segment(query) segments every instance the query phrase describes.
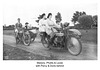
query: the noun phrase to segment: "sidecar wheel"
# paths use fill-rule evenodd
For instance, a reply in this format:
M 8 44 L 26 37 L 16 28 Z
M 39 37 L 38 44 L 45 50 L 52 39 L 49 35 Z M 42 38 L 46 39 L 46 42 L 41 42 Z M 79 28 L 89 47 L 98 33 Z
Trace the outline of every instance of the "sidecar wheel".
M 31 38 L 29 34 L 27 34 L 23 35 L 23 39 L 22 37 L 24 45 L 29 46 L 31 41 Z
M 76 56 L 80 54 L 82 50 L 82 45 L 80 41 L 80 40 L 75 37 L 71 37 L 68 39 L 67 46 L 68 50 L 70 53 L 71 54 Z

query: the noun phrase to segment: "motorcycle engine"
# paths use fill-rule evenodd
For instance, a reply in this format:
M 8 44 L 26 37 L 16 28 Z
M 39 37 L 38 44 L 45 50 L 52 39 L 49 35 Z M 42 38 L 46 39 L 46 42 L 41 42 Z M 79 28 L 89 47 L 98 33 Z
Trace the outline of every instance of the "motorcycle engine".
M 54 39 L 54 43 L 58 44 L 56 43 L 62 43 L 63 41 L 63 33 L 57 33 Z
M 63 38 L 61 37 L 56 37 L 54 41 L 57 43 L 58 43 L 62 42 Z
M 54 39 L 54 43 L 55 47 L 62 47 L 63 46 L 63 42 L 64 38 L 63 36 L 56 36 Z

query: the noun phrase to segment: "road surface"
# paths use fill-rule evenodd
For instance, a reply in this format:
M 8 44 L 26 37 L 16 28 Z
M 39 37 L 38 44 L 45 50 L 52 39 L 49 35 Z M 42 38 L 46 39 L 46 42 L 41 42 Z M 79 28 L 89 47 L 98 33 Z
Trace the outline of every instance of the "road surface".
M 97 58 L 97 45 L 93 43 L 83 43 L 82 41 L 82 51 L 80 55 L 76 56 L 71 55 L 68 51 L 56 49 L 49 50 L 46 48 L 44 48 L 40 41 L 40 38 L 36 38 L 34 42 L 29 45 L 31 46 L 26 46 L 22 44 L 17 44 L 16 46 L 15 38 L 12 36 L 7 35 L 3 35 L 3 43 L 9 45 L 13 47 L 16 47 L 23 50 L 36 54 L 44 56 L 49 57 L 53 55 L 55 57 L 60 60 L 96 60 Z

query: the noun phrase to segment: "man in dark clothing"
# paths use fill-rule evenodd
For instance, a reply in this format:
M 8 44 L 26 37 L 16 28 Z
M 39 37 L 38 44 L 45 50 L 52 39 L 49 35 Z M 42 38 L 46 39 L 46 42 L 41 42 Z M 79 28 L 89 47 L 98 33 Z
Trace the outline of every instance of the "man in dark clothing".
M 19 21 L 15 24 L 15 32 L 16 36 L 21 33 L 22 33 L 22 24 L 20 22 L 20 18 L 16 19 Z

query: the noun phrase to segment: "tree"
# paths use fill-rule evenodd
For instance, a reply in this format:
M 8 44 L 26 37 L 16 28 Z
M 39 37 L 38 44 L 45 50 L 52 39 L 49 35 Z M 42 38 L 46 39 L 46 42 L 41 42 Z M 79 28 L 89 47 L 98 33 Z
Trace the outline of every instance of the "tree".
M 93 19 L 91 15 L 83 15 L 79 17 L 78 20 L 78 21 L 82 26 L 87 28 L 88 26 L 90 28 L 93 23 Z
M 60 13 L 58 12 L 56 16 L 55 17 L 56 23 L 58 23 L 62 21 L 62 18 Z
M 80 12 L 78 11 L 76 11 L 73 15 L 73 17 L 71 21 L 75 23 L 76 23 L 76 20 L 77 22 L 79 15 L 80 17 Z
M 93 28 L 97 28 L 98 24 L 98 16 L 96 15 L 94 15 L 93 18 L 94 25 L 93 23 L 91 27 Z
M 78 20 L 79 16 L 86 15 L 86 13 L 84 11 L 82 12 L 77 11 L 73 14 L 73 18 L 71 20 L 74 24 L 75 26 L 75 24 Z
M 98 22 L 98 17 L 99 16 L 95 15 L 93 17 L 94 24 L 96 24 L 97 26 Z
M 86 15 L 86 12 L 83 11 L 82 15 Z

